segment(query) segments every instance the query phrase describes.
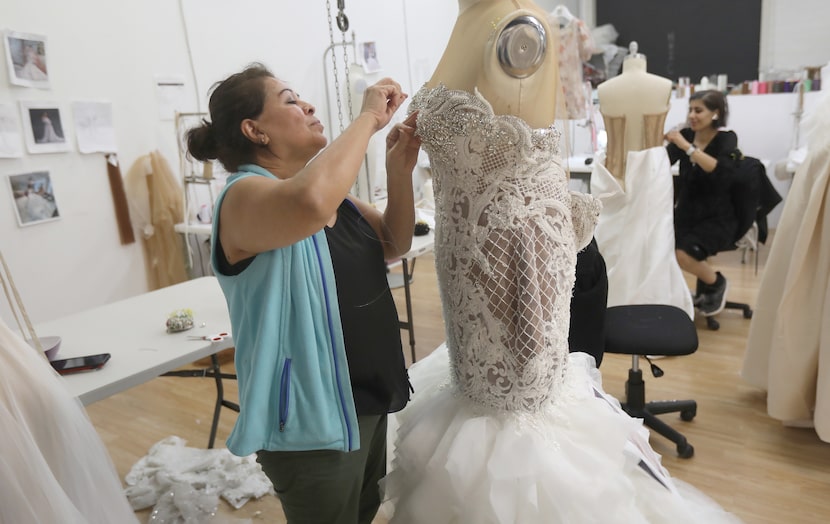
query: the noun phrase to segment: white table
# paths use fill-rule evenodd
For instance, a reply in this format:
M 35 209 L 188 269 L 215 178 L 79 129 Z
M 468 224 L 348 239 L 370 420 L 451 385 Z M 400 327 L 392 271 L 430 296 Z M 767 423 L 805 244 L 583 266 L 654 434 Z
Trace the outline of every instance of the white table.
M 224 295 L 215 277 L 203 277 L 36 325 L 37 332 L 43 336 L 58 335 L 62 340 L 57 359 L 101 353 L 111 353 L 111 359 L 100 370 L 63 376 L 71 393 L 85 405 L 101 400 L 165 374 L 176 376 L 212 376 L 217 382 L 217 401 L 208 448 L 213 446 L 220 408 L 224 406 L 238 411 L 238 406 L 224 399 L 221 380 L 235 375 L 221 374 L 216 353 L 234 346 L 231 335 L 220 342 L 187 339 L 193 335 L 210 335 L 221 332 L 230 332 L 231 326 Z M 171 312 L 185 308 L 192 309 L 194 316 L 194 329 L 172 334 L 166 332 L 166 319 Z M 172 371 L 209 355 L 213 364 L 210 370 Z

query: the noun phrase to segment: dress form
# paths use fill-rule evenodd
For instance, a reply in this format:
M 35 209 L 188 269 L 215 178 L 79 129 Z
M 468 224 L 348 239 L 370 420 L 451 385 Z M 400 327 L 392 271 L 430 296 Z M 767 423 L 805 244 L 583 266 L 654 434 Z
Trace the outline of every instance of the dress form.
M 622 74 L 598 85 L 598 95 L 608 137 L 607 151 L 597 156 L 591 177 L 591 190 L 604 203 L 595 236 L 607 266 L 609 307 L 625 304 L 666 304 L 681 308 L 693 319 L 694 309 L 686 282 L 674 255 L 673 188 L 669 160 L 663 144 L 663 130 L 672 87 L 670 80 L 646 72 L 646 60 L 632 43 L 632 54 L 625 60 Z
M 631 151 L 637 151 L 661 145 L 663 141 L 665 116 L 668 110 L 672 87 L 671 80 L 646 72 L 646 56 L 637 52 L 637 42 L 632 42 L 630 46 L 630 54 L 626 57 L 621 74 L 600 84 L 597 89 L 601 113 L 604 119 L 608 140 L 606 167 L 616 177 L 622 179 L 625 171 L 625 155 Z
M 534 128 L 549 127 L 555 121 L 558 78 L 558 61 L 554 35 L 548 23 L 548 14 L 531 0 L 459 0 L 459 14 L 444 53 L 426 87 L 433 87 L 442 84 L 449 89 L 473 92 L 477 89 L 492 106 L 496 115 L 513 115 L 521 118 Z M 497 52 L 497 41 L 501 33 L 510 22 L 522 15 L 534 17 L 544 29 L 546 46 L 540 67 L 531 74 L 523 78 L 517 78 L 507 73 L 503 68 Z

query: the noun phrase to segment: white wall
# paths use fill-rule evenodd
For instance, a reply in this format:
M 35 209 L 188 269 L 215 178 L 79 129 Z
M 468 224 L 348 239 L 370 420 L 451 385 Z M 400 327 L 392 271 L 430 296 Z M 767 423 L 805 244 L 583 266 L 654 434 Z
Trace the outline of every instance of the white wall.
M 214 82 L 255 60 L 264 62 L 279 76 L 289 81 L 306 99 L 317 102 L 318 112 L 327 128 L 334 129 L 326 114 L 323 55 L 330 41 L 324 2 L 189 0 L 152 0 L 137 2 L 39 0 L 36 6 L 24 0 L 6 0 L 0 3 L 0 28 L 46 36 L 51 89 L 45 90 L 10 85 L 6 68 L 0 66 L 0 103 L 17 104 L 19 100 L 48 100 L 58 102 L 74 151 L 0 160 L 0 180 L 5 187 L 7 175 L 47 169 L 51 174 L 61 216 L 59 220 L 21 228 L 16 223 L 10 189 L 0 187 L 0 245 L 33 322 L 43 321 L 147 291 L 140 242 L 121 246 L 103 155 L 80 155 L 71 132 L 71 102 L 77 100 L 111 100 L 123 175 L 138 157 L 159 148 L 176 171 L 178 163 L 173 122 L 160 120 L 154 86 L 155 75 L 176 75 L 187 82 L 182 112 L 207 108 L 207 91 Z M 438 62 L 458 10 L 454 0 L 367 0 L 346 3 L 346 11 L 358 41 L 376 41 L 384 75 L 394 77 L 411 93 Z M 5 300 L 0 299 L 0 317 L 14 325 Z M 185 22 L 196 73 L 195 80 L 191 74 L 185 30 Z M 407 51 L 411 50 L 416 70 L 411 71 Z M 406 18 L 415 25 L 407 31 Z M 158 312 L 161 323 L 168 312 Z
M 830 3 L 826 0 L 762 0 L 762 21 L 760 67 L 761 71 L 799 69 L 806 66 L 822 66 L 830 62 L 830 33 L 827 29 L 827 21 L 830 17 Z
M 209 86 L 253 60 L 262 61 L 290 83 L 306 98 L 317 103 L 319 115 L 329 130 L 338 127 L 326 114 L 326 98 L 335 99 L 324 83 L 323 54 L 330 42 L 324 1 L 298 2 L 254 0 L 147 0 L 143 2 L 24 0 L 0 1 L 0 28 L 47 36 L 52 89 L 42 90 L 9 85 L 7 69 L 0 67 L 0 102 L 16 104 L 21 100 L 50 100 L 60 104 L 65 124 L 72 122 L 71 101 L 98 99 L 112 101 L 122 172 L 126 171 L 138 157 L 159 148 L 175 168 L 179 167 L 172 121 L 160 121 L 153 80 L 156 75 L 177 75 L 186 81 L 183 111 L 205 110 Z M 5 176 L 44 169 L 51 172 L 62 218 L 55 221 L 23 228 L 17 227 L 9 188 L 0 188 L 0 245 L 33 321 L 40 322 L 147 291 L 140 243 L 121 246 L 103 156 L 73 152 L 28 156 L 17 159 L 0 159 L 0 179 L 6 187 Z M 346 11 L 358 41 L 376 41 L 384 75 L 392 76 L 413 94 L 428 77 L 440 57 L 456 17 L 458 4 L 455 0 L 366 0 L 346 2 Z M 830 51 L 829 34 L 811 22 L 830 9 L 824 0 L 763 0 L 777 18 L 765 26 L 762 59 L 779 68 L 810 51 L 821 54 Z M 566 5 L 589 23 L 593 22 L 593 1 L 567 0 Z M 784 124 L 767 124 L 771 137 L 790 122 L 786 114 Z M 0 300 L 0 317 L 12 323 L 5 300 Z M 188 41 L 191 47 L 195 76 L 191 73 Z M 69 138 L 75 148 L 74 136 L 69 125 Z M 168 312 L 158 312 L 161 323 Z
M 112 102 L 120 158 L 124 174 L 136 157 L 159 147 L 173 148 L 172 123 L 158 121 L 152 77 L 157 74 L 183 73 L 189 82 L 184 40 L 177 4 L 166 0 L 150 0 L 143 2 L 113 2 L 106 0 L 85 0 L 76 2 L 7 0 L 0 3 L 0 28 L 46 36 L 51 89 L 46 90 L 10 85 L 6 66 L 0 68 L 0 102 L 17 105 L 20 100 L 54 101 L 59 105 L 72 152 L 30 155 L 17 159 L 0 159 L 0 245 L 32 320 L 41 321 L 145 291 L 146 285 L 140 243 L 121 246 L 103 155 L 79 155 L 75 144 L 70 106 L 76 100 L 107 100 Z M 6 175 L 45 170 L 50 171 L 61 217 L 56 221 L 21 228 L 17 225 Z M 11 321 L 4 299 L 0 299 L 0 308 L 7 323 Z

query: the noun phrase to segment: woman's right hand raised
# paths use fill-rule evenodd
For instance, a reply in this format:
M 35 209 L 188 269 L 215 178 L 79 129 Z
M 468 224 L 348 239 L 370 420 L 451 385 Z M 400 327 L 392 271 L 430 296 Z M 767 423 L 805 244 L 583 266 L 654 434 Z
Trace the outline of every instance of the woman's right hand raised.
M 402 92 L 400 85 L 390 78 L 384 78 L 365 89 L 361 113 L 371 114 L 376 120 L 376 131 L 384 128 L 389 122 L 394 114 L 401 105 L 408 95 Z

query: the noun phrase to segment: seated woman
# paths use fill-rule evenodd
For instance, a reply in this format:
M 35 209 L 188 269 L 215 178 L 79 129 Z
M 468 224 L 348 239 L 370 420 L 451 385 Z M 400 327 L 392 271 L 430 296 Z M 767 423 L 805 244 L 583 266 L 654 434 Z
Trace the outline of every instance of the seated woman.
M 707 259 L 720 251 L 733 249 L 738 226 L 738 220 L 733 207 L 729 190 L 732 179 L 729 168 L 732 162 L 732 156 L 737 150 L 737 137 L 734 132 L 721 129 L 727 124 L 728 108 L 725 96 L 720 91 L 708 90 L 695 93 L 689 98 L 688 127 L 681 130 L 670 130 L 665 137 L 669 143 L 666 147 L 672 165 L 679 161 L 679 175 L 675 180 L 675 253 L 681 269 L 696 276 L 698 280 L 698 290 L 694 299 L 695 304 L 704 316 L 713 316 L 725 307 L 728 284 L 724 276 L 712 268 Z

